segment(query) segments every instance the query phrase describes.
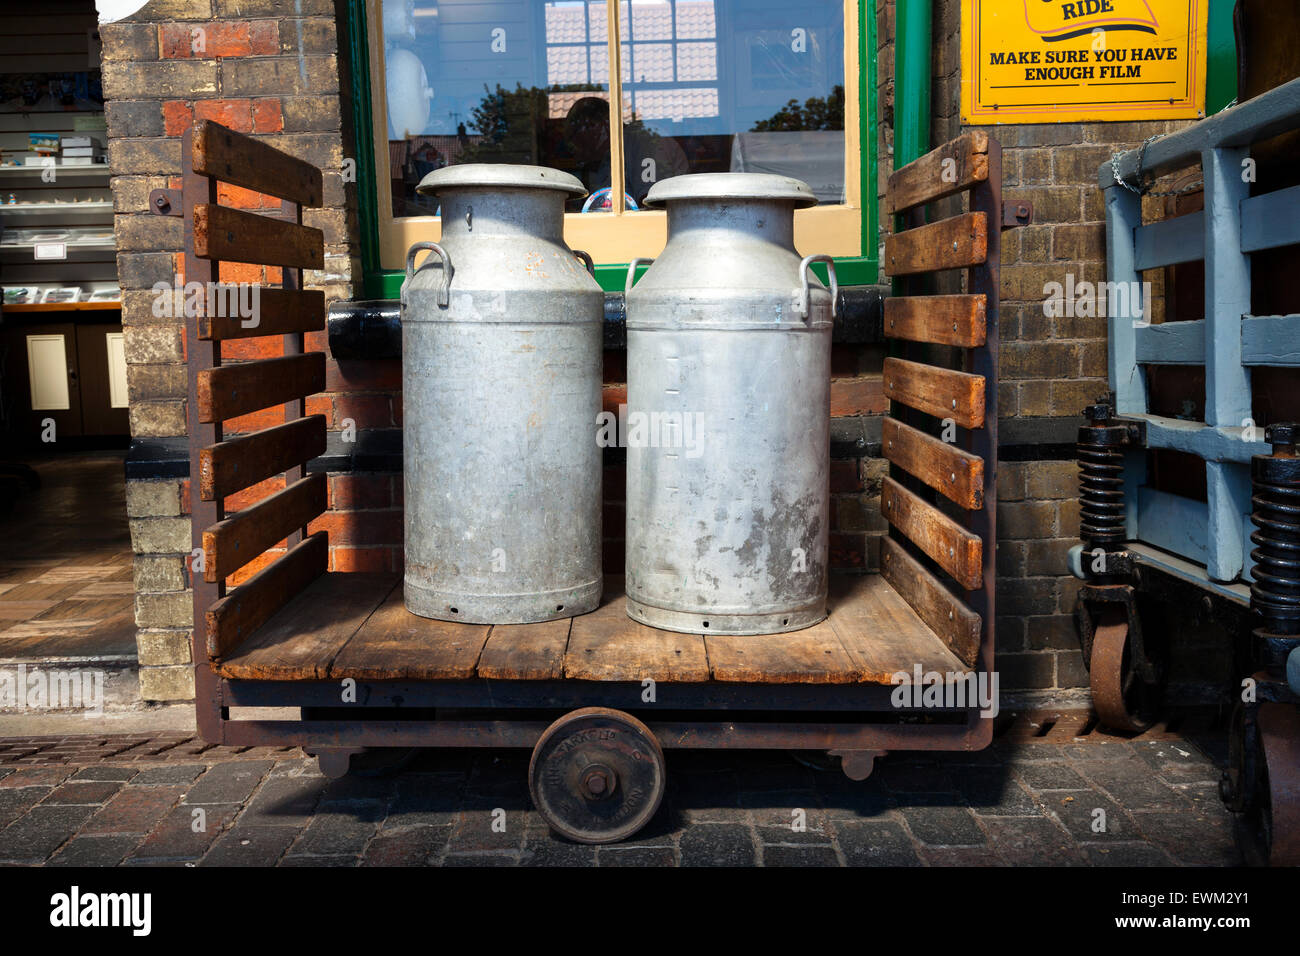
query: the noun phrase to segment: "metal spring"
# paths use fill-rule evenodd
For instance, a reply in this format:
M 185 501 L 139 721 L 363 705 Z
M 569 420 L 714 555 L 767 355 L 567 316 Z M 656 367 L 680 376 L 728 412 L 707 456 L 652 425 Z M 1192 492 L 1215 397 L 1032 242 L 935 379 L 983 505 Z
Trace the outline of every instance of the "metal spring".
M 1251 541 L 1258 546 L 1250 554 L 1256 565 L 1252 572 L 1252 604 L 1261 613 L 1269 630 L 1284 634 L 1300 634 L 1300 485 L 1287 485 L 1265 482 L 1256 477 L 1254 483 L 1252 521 L 1258 529 L 1251 534 Z
M 1081 491 L 1080 495 L 1081 513 L 1080 534 L 1083 541 L 1090 546 L 1124 543 L 1125 538 L 1125 514 L 1123 484 L 1123 454 L 1110 446 L 1081 442 L 1078 446 Z

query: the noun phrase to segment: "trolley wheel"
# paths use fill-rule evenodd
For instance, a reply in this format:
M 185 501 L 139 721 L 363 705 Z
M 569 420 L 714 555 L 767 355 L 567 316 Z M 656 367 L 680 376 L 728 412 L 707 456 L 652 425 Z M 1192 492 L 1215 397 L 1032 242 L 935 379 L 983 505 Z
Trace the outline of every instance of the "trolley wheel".
M 533 751 L 529 767 L 529 789 L 536 808 L 554 832 L 579 843 L 596 844 L 617 842 L 639 831 L 658 811 L 665 789 L 666 773 L 663 752 L 653 733 L 639 720 L 621 711 L 598 707 L 578 709 L 558 719 L 545 730 Z
M 1102 609 L 1096 624 L 1089 668 L 1091 693 L 1094 706 L 1102 723 L 1110 729 L 1138 733 L 1152 726 L 1156 700 L 1156 690 L 1142 680 L 1132 661 L 1127 616 L 1124 607 L 1113 606 Z
M 1230 739 L 1229 767 L 1222 786 L 1224 798 L 1230 809 L 1238 811 L 1237 828 L 1238 841 L 1248 862 L 1256 865 L 1300 866 L 1300 711 L 1293 705 L 1269 702 L 1260 704 L 1253 719 L 1240 704 L 1234 713 Z

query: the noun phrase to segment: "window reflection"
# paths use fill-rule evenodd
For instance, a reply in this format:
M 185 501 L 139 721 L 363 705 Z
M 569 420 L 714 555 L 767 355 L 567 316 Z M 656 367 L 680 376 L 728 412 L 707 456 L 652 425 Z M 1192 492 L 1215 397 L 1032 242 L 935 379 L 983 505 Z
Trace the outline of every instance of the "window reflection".
M 618 5 L 626 207 L 637 209 L 654 182 L 682 173 L 726 170 L 776 172 L 808 180 L 823 202 L 844 201 L 844 119 L 843 6 L 838 0 L 624 0 Z M 449 164 L 471 162 L 537 163 L 569 171 L 597 195 L 572 209 L 607 209 L 611 164 L 607 11 L 605 3 L 586 0 L 384 0 L 383 16 L 393 216 L 435 214 L 436 199 L 416 195 L 415 186 L 429 171 Z

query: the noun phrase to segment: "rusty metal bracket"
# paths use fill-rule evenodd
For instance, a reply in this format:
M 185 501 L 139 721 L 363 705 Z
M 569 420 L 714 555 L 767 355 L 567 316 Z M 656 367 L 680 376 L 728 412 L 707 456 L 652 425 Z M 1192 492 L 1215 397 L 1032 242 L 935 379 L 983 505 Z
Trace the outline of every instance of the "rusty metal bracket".
M 1006 229 L 1024 226 L 1031 224 L 1033 217 L 1033 203 L 1022 200 L 1004 200 L 1001 206 L 1002 212 L 1001 229 Z
M 149 202 L 150 210 L 154 214 L 177 217 L 181 217 L 183 208 L 182 191 L 178 189 L 153 189 L 150 194 Z
M 1123 426 L 1126 432 L 1126 439 L 1125 444 L 1137 447 L 1145 447 L 1147 440 L 1147 424 L 1145 420 L 1128 418 L 1121 415 L 1116 415 L 1111 418 L 1111 424 Z

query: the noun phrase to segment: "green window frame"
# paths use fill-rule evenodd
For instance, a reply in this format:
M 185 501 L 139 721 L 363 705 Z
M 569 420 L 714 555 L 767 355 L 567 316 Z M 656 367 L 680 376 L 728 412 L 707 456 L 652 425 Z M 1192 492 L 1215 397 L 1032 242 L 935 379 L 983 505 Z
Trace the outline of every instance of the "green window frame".
M 379 261 L 379 211 L 377 202 L 372 89 L 366 0 L 345 0 L 346 46 L 351 66 L 350 85 L 355 142 L 356 177 L 361 238 L 362 288 L 365 298 L 398 298 L 404 275 L 400 270 L 384 270 Z M 859 255 L 835 258 L 839 284 L 869 284 L 879 281 L 877 183 L 876 11 L 874 3 L 858 0 L 858 98 L 859 132 L 862 154 L 859 168 L 862 209 Z M 622 291 L 628 263 L 596 261 L 596 279 L 606 291 Z M 813 269 L 826 281 L 825 267 L 817 264 Z

